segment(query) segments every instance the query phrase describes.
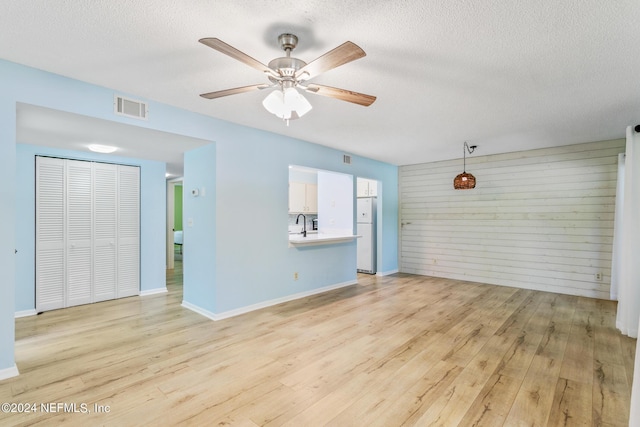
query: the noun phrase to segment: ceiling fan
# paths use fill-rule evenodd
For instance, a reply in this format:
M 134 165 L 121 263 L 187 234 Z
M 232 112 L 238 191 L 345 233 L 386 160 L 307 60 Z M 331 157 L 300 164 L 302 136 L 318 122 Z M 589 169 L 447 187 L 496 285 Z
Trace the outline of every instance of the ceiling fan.
M 328 52 L 308 64 L 300 59 L 291 57 L 291 51 L 297 46 L 298 40 L 297 35 L 286 33 L 278 37 L 279 46 L 285 51 L 286 56 L 273 59 L 267 66 L 217 38 L 202 38 L 199 42 L 250 66 L 264 73 L 270 82 L 234 88 L 201 94 L 200 96 L 209 99 L 213 99 L 241 93 L 272 88 L 277 88 L 264 99 L 263 105 L 269 112 L 286 121 L 299 118 L 312 109 L 311 105 L 296 89 L 369 107 L 377 97 L 348 90 L 306 82 L 320 74 L 363 57 L 367 54 L 357 45 L 348 41 Z

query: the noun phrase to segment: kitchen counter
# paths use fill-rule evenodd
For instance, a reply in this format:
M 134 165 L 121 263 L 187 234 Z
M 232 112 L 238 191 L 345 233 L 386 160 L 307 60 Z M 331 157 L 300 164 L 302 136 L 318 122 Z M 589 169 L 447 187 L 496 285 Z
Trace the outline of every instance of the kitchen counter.
M 301 234 L 289 234 L 289 243 L 290 247 L 296 246 L 329 244 L 346 242 L 351 241 L 362 236 L 357 235 L 343 234 L 312 233 L 308 232 L 306 238 Z

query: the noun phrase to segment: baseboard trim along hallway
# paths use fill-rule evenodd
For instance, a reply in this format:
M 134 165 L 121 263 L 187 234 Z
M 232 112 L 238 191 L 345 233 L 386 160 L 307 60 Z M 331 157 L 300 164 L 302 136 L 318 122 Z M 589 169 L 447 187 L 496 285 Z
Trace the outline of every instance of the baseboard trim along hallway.
M 353 285 L 358 284 L 357 280 L 354 280 L 336 284 L 290 295 L 235 309 L 223 312 L 218 314 L 209 311 L 189 302 L 183 300 L 181 305 L 184 307 L 215 321 L 217 321 L 233 317 L 272 306 L 291 301 L 315 295 Z

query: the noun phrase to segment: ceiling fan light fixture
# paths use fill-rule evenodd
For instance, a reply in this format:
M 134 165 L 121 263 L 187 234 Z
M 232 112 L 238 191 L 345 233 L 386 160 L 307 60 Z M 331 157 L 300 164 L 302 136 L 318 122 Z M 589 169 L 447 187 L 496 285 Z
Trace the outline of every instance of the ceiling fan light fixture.
M 306 98 L 299 93 L 295 88 L 291 87 L 283 90 L 273 90 L 263 101 L 263 105 L 267 111 L 284 120 L 288 120 L 301 117 L 313 108 Z
M 284 103 L 285 107 L 297 113 L 298 117 L 301 117 L 307 113 L 312 109 L 312 106 L 306 98 L 295 89 L 294 87 L 284 89 Z
M 280 90 L 273 90 L 263 101 L 263 105 L 267 111 L 273 114 L 282 119 L 289 119 L 291 112 L 285 109 L 284 98 L 284 93 Z
M 364 57 L 366 53 L 358 46 L 352 42 L 348 41 L 308 63 L 291 55 L 292 51 L 298 45 L 298 38 L 292 33 L 283 33 L 278 38 L 278 43 L 284 51 L 286 56 L 273 59 L 266 65 L 217 38 L 208 37 L 200 39 L 199 42 L 215 50 L 262 72 L 269 80 L 271 84 L 257 84 L 205 93 L 199 95 L 206 99 L 213 99 L 278 86 L 279 90 L 268 95 L 263 101 L 263 105 L 269 112 L 286 121 L 300 118 L 312 109 L 312 105 L 298 91 L 296 87 L 315 94 L 369 107 L 377 97 L 348 90 L 316 84 L 305 87 L 301 84 L 325 72 Z

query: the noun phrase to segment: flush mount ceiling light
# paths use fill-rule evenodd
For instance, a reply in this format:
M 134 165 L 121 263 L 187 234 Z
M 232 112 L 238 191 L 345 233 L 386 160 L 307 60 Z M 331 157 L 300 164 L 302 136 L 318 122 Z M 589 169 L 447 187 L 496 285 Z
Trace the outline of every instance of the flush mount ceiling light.
M 115 152 L 117 149 L 117 147 L 98 144 L 90 144 L 88 147 L 90 151 L 107 154 Z
M 466 141 L 464 142 L 463 151 L 463 172 L 455 177 L 453 182 L 454 184 L 454 189 L 471 189 L 475 188 L 476 182 L 476 178 L 471 174 L 466 172 L 466 156 L 467 150 L 471 155 L 477 147 L 476 145 L 469 146 Z
M 247 92 L 272 88 L 277 89 L 264 98 L 263 105 L 269 112 L 286 121 L 299 118 L 311 110 L 312 106 L 297 90 L 300 90 L 353 103 L 364 106 L 369 106 L 375 101 L 377 97 L 348 90 L 310 83 L 307 81 L 325 72 L 363 57 L 367 54 L 359 47 L 350 41 L 346 42 L 309 63 L 291 56 L 291 51 L 298 45 L 298 38 L 295 34 L 285 33 L 278 36 L 278 43 L 285 52 L 286 56 L 273 59 L 266 65 L 222 41 L 216 38 L 205 38 L 198 40 L 203 44 L 260 71 L 268 78 L 269 82 L 206 93 L 199 95 L 204 98 L 211 99 Z

